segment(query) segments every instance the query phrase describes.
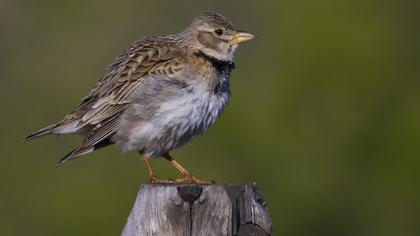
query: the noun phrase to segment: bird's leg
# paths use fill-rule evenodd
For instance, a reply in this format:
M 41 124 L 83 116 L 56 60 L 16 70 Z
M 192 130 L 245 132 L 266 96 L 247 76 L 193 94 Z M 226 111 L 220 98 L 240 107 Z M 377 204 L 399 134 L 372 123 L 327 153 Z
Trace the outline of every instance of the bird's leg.
M 150 180 L 152 182 L 156 181 L 158 178 L 153 173 L 153 171 L 150 164 L 150 158 L 144 155 L 142 155 L 142 160 L 144 161 L 146 168 L 147 169 Z
M 179 171 L 180 171 L 183 176 L 182 178 L 175 179 L 175 182 L 178 183 L 190 183 L 205 184 L 209 184 L 213 182 L 214 181 L 210 181 L 202 180 L 194 176 L 187 170 L 183 167 L 174 159 L 168 153 L 164 155 L 163 156 Z
M 155 176 L 151 167 L 150 160 L 150 158 L 149 157 L 140 153 L 141 156 L 143 161 L 144 161 L 146 168 L 147 169 L 151 184 L 152 183 L 173 183 L 176 181 L 167 180 L 163 180 L 159 179 L 156 175 Z

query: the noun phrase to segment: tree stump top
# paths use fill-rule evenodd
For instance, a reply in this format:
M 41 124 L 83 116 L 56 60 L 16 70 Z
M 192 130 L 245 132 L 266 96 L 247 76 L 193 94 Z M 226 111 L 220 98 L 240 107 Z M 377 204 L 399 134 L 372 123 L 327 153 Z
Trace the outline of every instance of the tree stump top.
M 208 185 L 186 184 L 143 184 L 140 188 L 136 201 L 121 236 L 150 236 L 154 235 L 177 236 L 217 236 L 266 236 L 271 235 L 272 227 L 272 222 L 267 209 L 267 204 L 258 188 L 255 184 L 249 185 L 224 185 L 214 184 Z

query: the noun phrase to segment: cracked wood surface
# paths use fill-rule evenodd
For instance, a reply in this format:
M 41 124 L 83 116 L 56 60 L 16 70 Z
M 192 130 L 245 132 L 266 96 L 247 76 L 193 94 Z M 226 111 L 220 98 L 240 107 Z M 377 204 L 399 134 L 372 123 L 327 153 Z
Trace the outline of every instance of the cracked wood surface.
M 128 236 L 230 236 L 271 236 L 272 224 L 264 198 L 256 185 L 220 185 L 216 184 L 208 185 L 184 184 L 142 184 L 136 200 L 121 236 Z

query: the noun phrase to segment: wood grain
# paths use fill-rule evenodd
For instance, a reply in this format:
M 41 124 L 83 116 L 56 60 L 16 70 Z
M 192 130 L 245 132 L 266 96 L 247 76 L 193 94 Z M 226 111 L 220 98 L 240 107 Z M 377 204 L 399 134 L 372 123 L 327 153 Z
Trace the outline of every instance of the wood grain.
M 271 235 L 272 229 L 272 222 L 268 212 L 266 203 L 261 193 L 255 184 L 249 185 L 220 185 L 216 184 L 208 185 L 204 185 L 188 184 L 184 185 L 170 184 L 142 184 L 136 200 L 121 236 L 219 236 L 267 236 Z

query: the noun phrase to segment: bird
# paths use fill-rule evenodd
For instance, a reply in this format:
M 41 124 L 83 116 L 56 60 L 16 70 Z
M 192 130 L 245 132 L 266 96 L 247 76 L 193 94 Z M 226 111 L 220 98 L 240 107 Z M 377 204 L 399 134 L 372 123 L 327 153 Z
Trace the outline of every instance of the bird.
M 79 134 L 85 137 L 80 145 L 62 158 L 58 163 L 61 164 L 104 147 L 115 144 L 121 148 L 123 152 L 137 152 L 144 162 L 151 182 L 156 183 L 209 183 L 193 175 L 171 156 L 169 152 L 186 144 L 193 138 L 202 134 L 212 126 L 222 113 L 230 98 L 230 73 L 235 68 L 234 57 L 239 44 L 254 38 L 253 34 L 243 31 L 237 30 L 227 18 L 217 12 L 202 12 L 181 32 L 164 36 L 149 36 L 138 39 L 127 47 L 107 68 L 105 74 L 88 94 L 82 98 L 80 104 L 60 121 L 31 133 L 24 140 L 31 140 L 46 135 Z M 151 167 L 150 159 L 165 158 L 183 175 L 179 178 L 166 180 L 157 178 Z

